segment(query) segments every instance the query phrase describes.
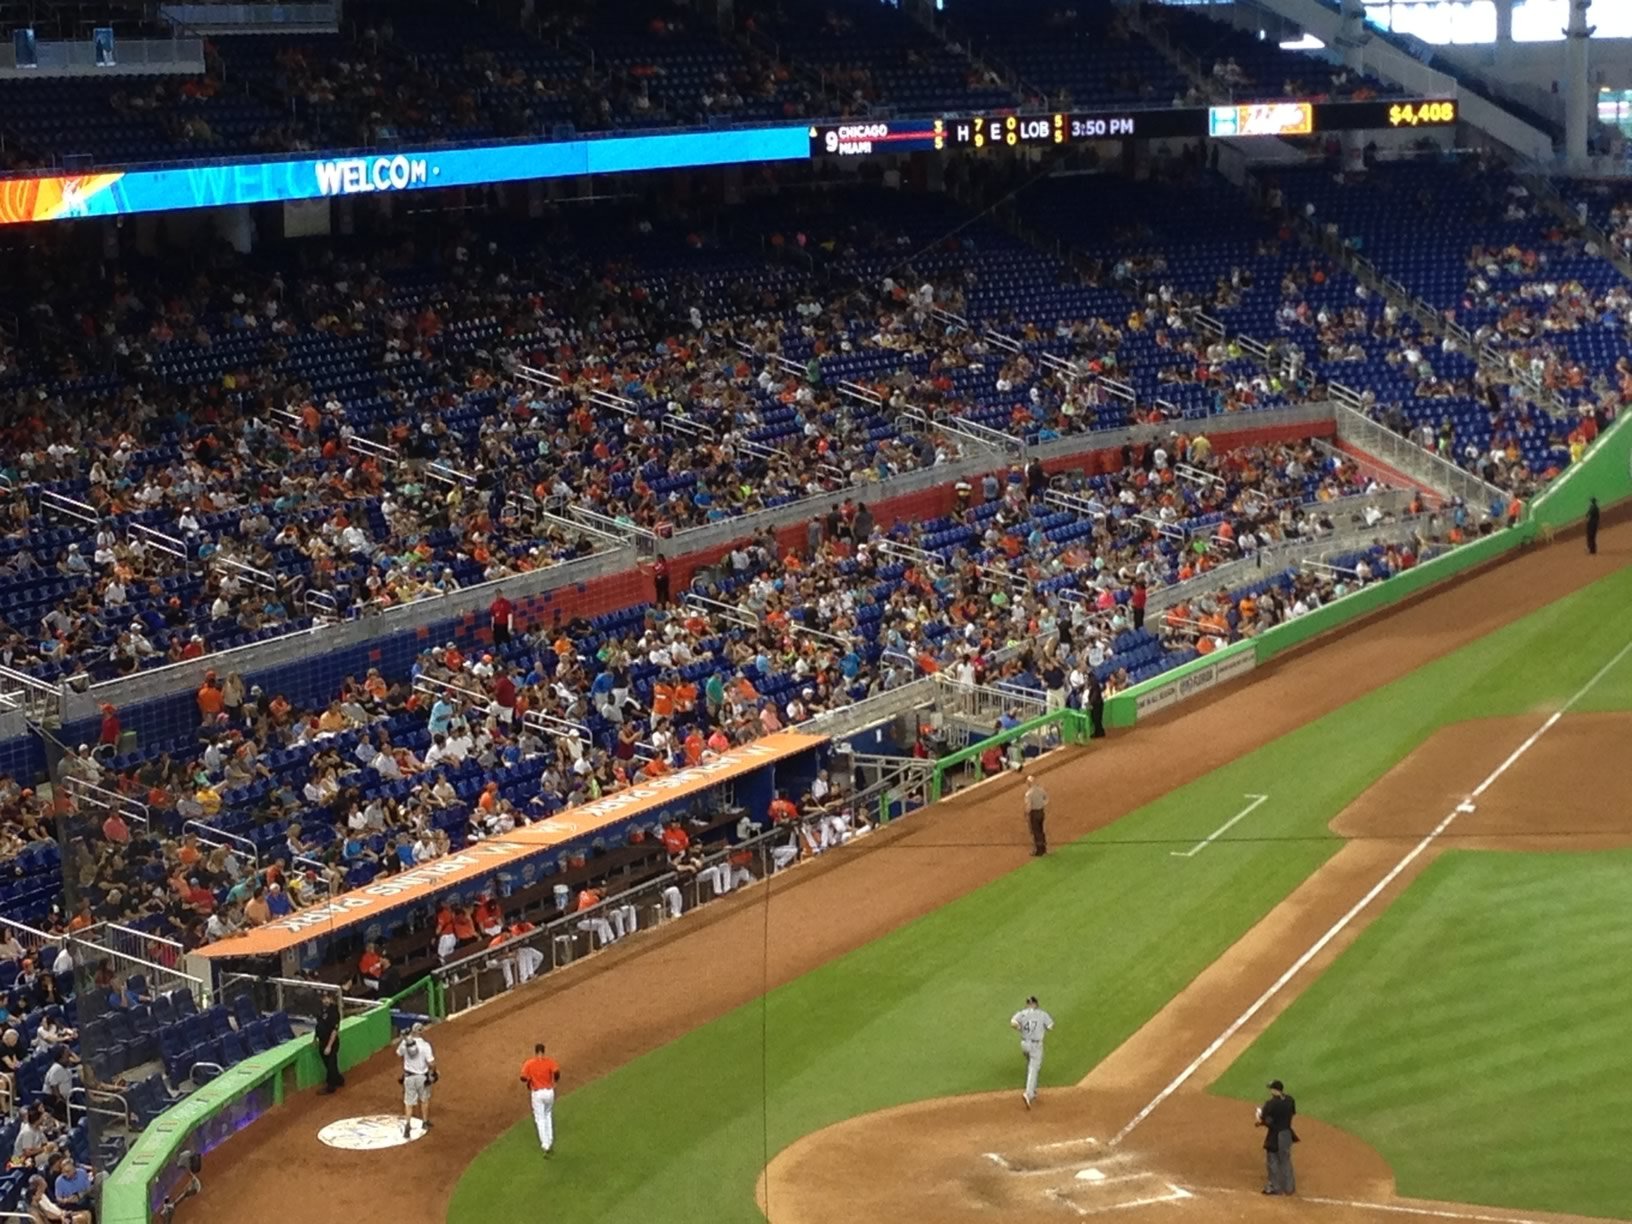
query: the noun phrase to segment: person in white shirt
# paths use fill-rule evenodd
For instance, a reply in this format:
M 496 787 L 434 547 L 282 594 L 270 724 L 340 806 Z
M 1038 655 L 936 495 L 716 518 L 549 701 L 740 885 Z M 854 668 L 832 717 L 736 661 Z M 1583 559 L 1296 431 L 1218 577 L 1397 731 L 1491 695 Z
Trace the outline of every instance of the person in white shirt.
M 29 1108 L 14 1141 L 12 1160 L 14 1164 L 28 1164 L 43 1170 L 56 1151 L 47 1131 L 44 1111 L 38 1103 Z
M 60 1046 L 45 1074 L 43 1083 L 46 1108 L 65 1123 L 69 1121 L 71 1097 L 75 1086 L 73 1069 L 71 1063 L 72 1056 L 66 1046 Z
M 235 933 L 237 929 L 220 908 L 212 913 L 207 921 L 205 930 L 207 938 L 212 941 L 224 939 Z
M 74 960 L 65 942 L 52 962 L 51 972 L 57 977 L 74 971 Z
M 77 1031 L 64 1024 L 60 1020 L 48 1014 L 42 1019 L 36 1032 L 33 1044 L 36 1050 L 43 1050 L 73 1042 L 77 1037 Z
M 428 1112 L 432 1086 L 436 1079 L 436 1062 L 431 1044 L 424 1036 L 424 1025 L 416 1022 L 396 1047 L 396 1052 L 403 1062 L 404 1139 L 412 1138 L 412 1122 L 415 1105 L 419 1109 L 423 1132 L 431 1128 Z

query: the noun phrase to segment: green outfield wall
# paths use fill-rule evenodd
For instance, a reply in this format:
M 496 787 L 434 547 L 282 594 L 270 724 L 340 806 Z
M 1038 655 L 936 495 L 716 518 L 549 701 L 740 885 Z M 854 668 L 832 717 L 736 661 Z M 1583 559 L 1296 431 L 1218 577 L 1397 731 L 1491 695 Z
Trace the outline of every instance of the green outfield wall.
M 182 1180 L 180 1157 L 185 1150 L 206 1151 L 284 1101 L 287 1093 L 321 1085 L 325 1073 L 312 1035 L 302 1035 L 225 1070 L 221 1075 L 189 1094 L 141 1132 L 101 1187 L 100 1224 L 149 1224 L 159 1200 Z M 422 1001 L 427 992 L 423 984 L 342 1022 L 339 1064 L 348 1071 L 392 1044 L 392 1005 L 407 997 Z
M 1579 463 L 1567 470 L 1536 499 L 1532 507 L 1532 515 L 1542 526 L 1555 529 L 1583 522 L 1590 497 L 1596 497 L 1604 510 L 1632 498 L 1632 412 L 1615 421 L 1595 443 Z

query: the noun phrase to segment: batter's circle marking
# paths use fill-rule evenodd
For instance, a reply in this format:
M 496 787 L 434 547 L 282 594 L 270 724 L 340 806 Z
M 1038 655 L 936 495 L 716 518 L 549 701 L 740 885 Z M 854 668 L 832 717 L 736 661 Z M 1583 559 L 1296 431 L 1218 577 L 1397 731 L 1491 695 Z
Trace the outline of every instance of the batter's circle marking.
M 358 1151 L 375 1151 L 404 1145 L 422 1138 L 425 1133 L 422 1123 L 416 1119 L 411 1124 L 410 1137 L 405 1138 L 401 1115 L 378 1114 L 338 1120 L 319 1129 L 317 1139 L 327 1146 L 343 1150 Z

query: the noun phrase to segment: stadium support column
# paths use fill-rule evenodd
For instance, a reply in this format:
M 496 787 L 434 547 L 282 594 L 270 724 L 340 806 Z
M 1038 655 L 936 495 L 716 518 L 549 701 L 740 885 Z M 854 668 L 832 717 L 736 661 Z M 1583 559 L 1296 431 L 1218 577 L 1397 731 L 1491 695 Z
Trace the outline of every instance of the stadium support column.
M 1358 75 L 1364 72 L 1364 49 L 1367 39 L 1364 0 L 1342 0 L 1339 42 L 1344 66 L 1352 74 Z M 1345 169 L 1357 169 L 1363 164 L 1365 140 L 1363 132 L 1347 131 L 1341 137 Z
M 1352 72 L 1363 72 L 1363 50 L 1366 39 L 1364 0 L 1342 0 L 1341 12 L 1340 41 L 1344 66 Z
M 1574 165 L 1582 164 L 1587 156 L 1589 127 L 1591 120 L 1591 96 L 1589 76 L 1589 40 L 1594 29 L 1587 24 L 1587 13 L 1592 0 L 1570 0 L 1569 23 L 1566 32 L 1565 54 L 1566 112 L 1566 153 L 1568 161 Z
M 1496 53 L 1499 61 L 1512 44 L 1512 27 L 1514 0 L 1493 0 L 1496 16 Z

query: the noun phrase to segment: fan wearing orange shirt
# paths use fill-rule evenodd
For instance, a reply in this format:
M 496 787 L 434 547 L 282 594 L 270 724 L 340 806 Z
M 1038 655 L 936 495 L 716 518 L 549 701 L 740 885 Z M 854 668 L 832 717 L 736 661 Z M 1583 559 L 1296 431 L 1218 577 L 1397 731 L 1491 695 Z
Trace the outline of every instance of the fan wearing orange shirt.
M 795 804 L 787 798 L 786 793 L 778 793 L 777 797 L 769 805 L 768 813 L 774 826 L 785 824 L 798 820 L 798 810 Z
M 541 1042 L 535 1044 L 534 1055 L 522 1064 L 520 1078 L 527 1090 L 542 1152 L 547 1157 L 553 1155 L 554 1139 L 553 1112 L 557 1087 L 561 1074 L 559 1064 L 546 1054 L 546 1045 Z

